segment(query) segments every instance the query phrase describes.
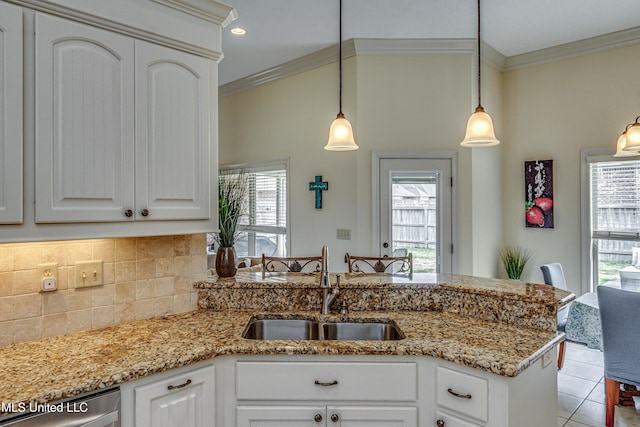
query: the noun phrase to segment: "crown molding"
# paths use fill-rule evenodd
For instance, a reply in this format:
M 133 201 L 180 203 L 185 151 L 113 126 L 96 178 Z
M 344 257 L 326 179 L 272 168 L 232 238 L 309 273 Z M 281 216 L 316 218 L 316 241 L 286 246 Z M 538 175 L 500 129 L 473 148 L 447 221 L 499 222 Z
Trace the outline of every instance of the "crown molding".
M 206 20 L 215 24 L 220 25 L 224 28 L 238 17 L 236 10 L 234 8 L 223 3 L 211 0 L 151 0 L 154 2 Z
M 507 58 L 504 64 L 503 71 L 509 71 L 561 60 L 597 52 L 640 43 L 640 27 L 635 27 L 629 29 L 602 35 L 531 52 L 512 56 Z

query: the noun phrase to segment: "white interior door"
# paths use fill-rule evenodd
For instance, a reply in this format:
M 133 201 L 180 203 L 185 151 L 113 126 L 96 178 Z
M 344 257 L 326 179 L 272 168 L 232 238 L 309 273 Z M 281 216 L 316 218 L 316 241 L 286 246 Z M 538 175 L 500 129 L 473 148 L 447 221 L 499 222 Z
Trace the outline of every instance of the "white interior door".
M 453 197 L 452 158 L 379 158 L 379 191 L 379 255 L 402 255 L 408 252 L 413 254 L 414 272 L 432 272 L 451 273 L 453 253 L 452 208 Z

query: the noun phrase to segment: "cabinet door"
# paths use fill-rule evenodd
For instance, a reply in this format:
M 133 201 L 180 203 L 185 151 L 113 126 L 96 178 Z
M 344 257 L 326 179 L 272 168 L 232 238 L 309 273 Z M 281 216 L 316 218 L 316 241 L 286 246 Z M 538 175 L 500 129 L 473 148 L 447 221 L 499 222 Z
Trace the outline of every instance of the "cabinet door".
M 136 40 L 136 219 L 157 220 L 188 219 L 208 219 L 210 215 L 210 150 L 215 148 L 211 146 L 211 114 L 212 110 L 211 83 L 212 61 L 193 55 Z
M 209 366 L 190 372 L 154 382 L 134 389 L 135 407 L 135 427 L 214 427 L 215 421 L 215 397 L 214 393 L 215 387 L 214 366 Z
M 130 221 L 125 214 L 126 209 L 133 209 L 134 175 L 133 120 L 134 44 L 132 39 L 92 27 L 37 13 L 36 23 L 36 222 Z
M 237 406 L 237 412 L 236 427 L 322 427 L 326 426 L 326 410 L 325 406 Z
M 327 427 L 417 427 L 417 407 L 371 406 L 329 406 L 327 409 Z
M 2 2 L 0 6 L 0 223 L 22 223 L 23 189 L 22 157 L 23 137 L 22 131 L 23 127 L 22 39 L 22 9 Z

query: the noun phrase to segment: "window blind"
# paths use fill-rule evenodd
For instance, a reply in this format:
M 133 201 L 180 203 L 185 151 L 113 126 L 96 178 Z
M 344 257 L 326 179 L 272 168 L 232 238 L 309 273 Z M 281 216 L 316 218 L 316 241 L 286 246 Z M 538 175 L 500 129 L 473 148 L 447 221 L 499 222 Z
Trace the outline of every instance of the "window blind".
M 622 162 L 600 162 L 590 164 L 591 180 L 591 200 L 592 236 L 598 238 L 614 237 L 621 239 L 637 239 L 640 235 L 640 161 L 626 161 Z

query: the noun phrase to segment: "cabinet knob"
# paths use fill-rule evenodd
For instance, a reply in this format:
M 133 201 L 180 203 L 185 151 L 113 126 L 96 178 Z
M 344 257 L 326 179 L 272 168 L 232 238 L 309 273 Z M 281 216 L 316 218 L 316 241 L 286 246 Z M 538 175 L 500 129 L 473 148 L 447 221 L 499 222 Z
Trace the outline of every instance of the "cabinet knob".
M 340 417 L 336 414 L 332 414 L 331 417 L 331 421 L 335 423 L 339 421 L 340 419 Z
M 133 211 L 131 209 L 127 209 L 124 211 L 124 215 L 129 218 L 133 216 Z
M 437 420 L 436 422 L 436 426 L 439 427 L 445 427 L 445 422 L 442 420 Z
M 149 214 L 149 213 L 148 209 L 144 208 L 146 209 L 142 209 L 140 213 L 143 217 L 147 217 Z
M 316 414 L 314 417 L 314 421 L 316 422 L 320 422 L 324 419 L 323 418 L 321 414 Z

